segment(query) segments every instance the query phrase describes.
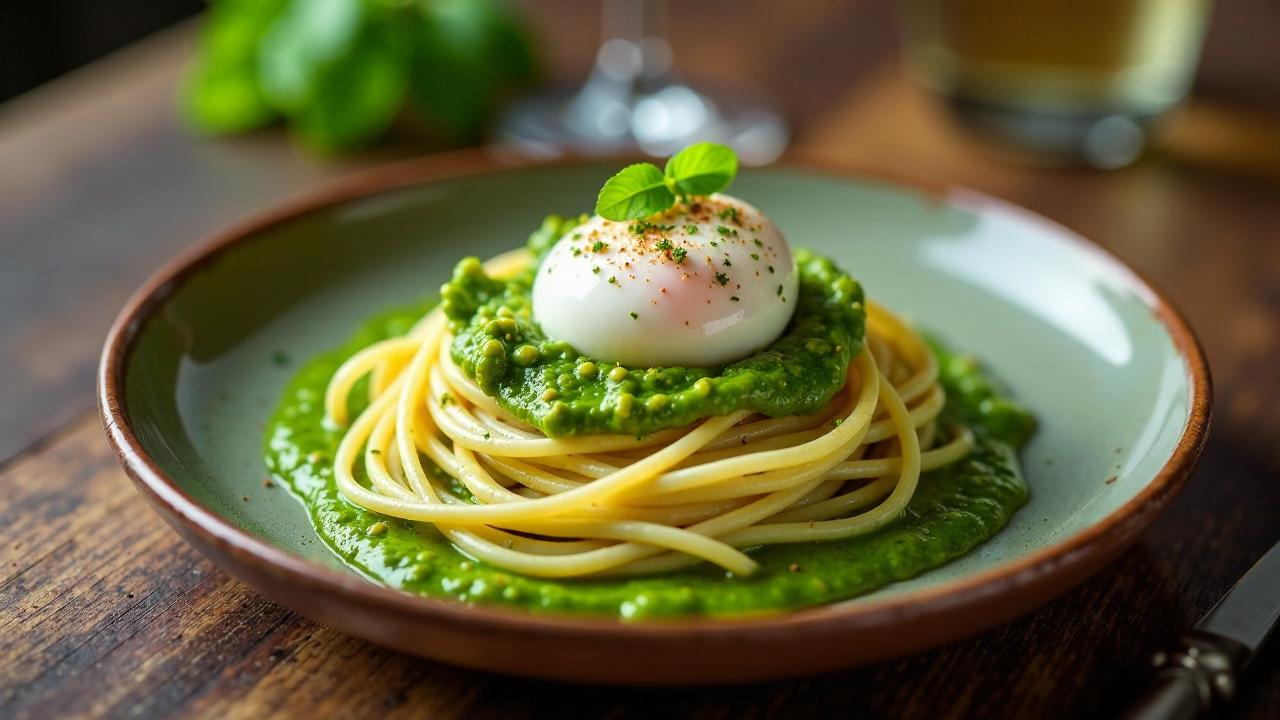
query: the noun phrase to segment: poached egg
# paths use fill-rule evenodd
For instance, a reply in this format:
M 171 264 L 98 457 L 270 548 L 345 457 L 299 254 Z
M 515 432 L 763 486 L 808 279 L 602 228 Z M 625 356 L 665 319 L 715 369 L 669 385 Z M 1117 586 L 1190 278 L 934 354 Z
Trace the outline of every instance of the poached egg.
M 596 215 L 561 238 L 544 259 L 533 284 L 533 316 L 548 337 L 567 342 L 579 352 L 595 359 L 635 367 L 675 366 L 704 367 L 721 365 L 745 358 L 769 345 L 781 335 L 795 310 L 799 276 L 789 246 L 778 228 L 755 207 L 731 196 L 717 194 L 685 203 L 644 221 L 611 221 Z

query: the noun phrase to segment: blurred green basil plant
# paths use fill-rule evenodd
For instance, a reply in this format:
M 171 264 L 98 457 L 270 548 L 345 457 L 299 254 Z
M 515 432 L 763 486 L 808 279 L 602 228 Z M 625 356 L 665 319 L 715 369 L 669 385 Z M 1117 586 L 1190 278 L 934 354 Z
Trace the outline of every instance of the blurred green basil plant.
M 474 141 L 503 96 L 533 79 L 535 66 L 529 32 L 522 18 L 502 0 L 211 0 L 201 28 L 195 65 L 187 79 L 182 99 L 184 113 L 195 128 L 214 135 L 245 132 L 283 118 L 303 144 L 324 152 L 337 152 L 367 144 L 382 136 L 396 119 L 406 114 L 448 143 Z

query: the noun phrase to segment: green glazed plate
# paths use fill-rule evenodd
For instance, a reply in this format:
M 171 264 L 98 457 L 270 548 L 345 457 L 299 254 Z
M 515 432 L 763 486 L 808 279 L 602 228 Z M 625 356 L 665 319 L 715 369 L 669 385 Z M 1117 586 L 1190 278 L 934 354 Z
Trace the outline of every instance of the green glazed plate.
M 957 189 L 922 189 L 796 164 L 744 171 L 732 191 L 768 212 L 794 243 L 830 256 L 863 282 L 867 293 L 958 348 L 973 352 L 1037 415 L 1041 427 L 1022 457 L 1032 499 L 995 538 L 953 563 L 853 601 L 768 617 L 627 623 L 601 619 L 535 615 L 416 597 L 375 585 L 345 568 L 319 540 L 299 503 L 281 488 L 265 488 L 262 428 L 298 363 L 342 343 L 365 318 L 435 291 L 462 255 L 490 256 L 517 246 L 548 212 L 583 212 L 618 163 L 502 167 L 478 154 L 463 154 L 412 162 L 357 176 L 212 238 L 158 272 L 129 303 L 108 338 L 100 375 L 100 402 L 109 438 L 138 486 L 167 521 L 228 571 L 276 600 L 321 622 L 399 649 L 475 668 L 582 681 L 687 684 L 751 680 L 820 671 L 903 654 L 973 633 L 1033 608 L 1081 581 L 1117 555 L 1163 510 L 1195 465 L 1208 429 L 1210 393 L 1206 361 L 1191 331 L 1160 294 L 1117 260 L 1059 225 L 992 198 Z

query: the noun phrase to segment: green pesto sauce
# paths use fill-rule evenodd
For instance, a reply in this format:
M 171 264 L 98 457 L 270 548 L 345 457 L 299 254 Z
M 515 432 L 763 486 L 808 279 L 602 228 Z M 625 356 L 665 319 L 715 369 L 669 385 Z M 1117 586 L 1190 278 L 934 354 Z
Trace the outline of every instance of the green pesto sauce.
M 967 423 L 978 436 L 978 446 L 965 461 L 925 475 L 903 518 L 874 533 L 839 541 L 768 546 L 749 551 L 762 568 L 750 577 L 733 577 L 716 567 L 704 566 L 663 575 L 629 578 L 548 581 L 514 574 L 471 559 L 454 549 L 432 526 L 381 516 L 345 502 L 334 485 L 331 462 L 342 432 L 326 427 L 321 414 L 326 383 L 342 361 L 360 348 L 383 338 L 403 334 L 428 307 L 424 305 L 377 317 L 361 328 L 346 346 L 312 360 L 294 377 L 266 431 L 266 460 L 271 473 L 303 502 L 321 539 L 350 566 L 378 582 L 413 593 L 477 604 L 507 606 L 538 612 L 604 615 L 630 620 L 657 617 L 759 613 L 827 603 L 854 597 L 947 563 L 995 534 L 1029 497 L 1014 452 L 1034 427 L 1030 415 L 999 393 L 971 359 L 939 351 L 949 401 L 942 421 Z
M 861 350 L 865 331 L 865 311 L 861 286 L 827 259 L 802 250 L 795 253 L 800 282 L 796 310 L 785 333 L 762 352 L 720 368 L 615 368 L 579 354 L 569 344 L 546 337 L 531 319 L 531 294 L 536 267 L 504 281 L 487 276 L 478 258 L 466 258 L 458 264 L 452 279 L 441 288 L 442 306 L 454 333 L 452 356 L 465 373 L 505 409 L 551 437 L 584 434 L 645 434 L 663 429 L 688 425 L 699 419 L 747 409 L 774 417 L 814 413 L 824 407 L 843 385 L 850 359 Z M 536 258 L 573 224 L 553 215 L 529 241 Z

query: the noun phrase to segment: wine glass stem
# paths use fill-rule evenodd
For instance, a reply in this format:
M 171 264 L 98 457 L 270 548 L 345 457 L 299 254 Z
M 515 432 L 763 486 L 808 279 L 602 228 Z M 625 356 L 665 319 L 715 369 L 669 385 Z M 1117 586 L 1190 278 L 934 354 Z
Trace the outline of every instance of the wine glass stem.
M 638 42 L 652 38 L 665 41 L 667 9 L 665 0 L 604 0 L 602 16 L 602 37 L 606 40 L 616 38 Z
M 665 77 L 671 69 L 672 52 L 667 39 L 667 4 L 665 0 L 604 0 L 602 12 L 602 44 L 597 54 L 596 71 L 616 82 L 631 84 L 639 80 L 650 81 Z

